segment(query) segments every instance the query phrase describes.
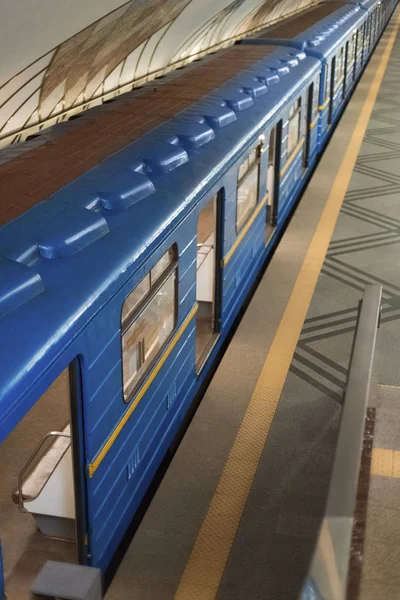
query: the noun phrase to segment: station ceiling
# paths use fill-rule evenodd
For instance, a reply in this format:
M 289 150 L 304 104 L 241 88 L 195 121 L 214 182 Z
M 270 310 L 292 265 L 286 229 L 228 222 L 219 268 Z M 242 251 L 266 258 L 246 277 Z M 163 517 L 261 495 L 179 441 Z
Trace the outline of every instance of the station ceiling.
M 132 85 L 161 74 L 172 67 L 193 59 L 211 48 L 218 48 L 262 26 L 308 6 L 313 0 L 132 0 L 125 2 L 118 0 L 4 0 L 0 4 L 0 21 L 2 25 L 0 42 L 0 139 L 39 123 L 46 122 L 56 115 L 75 112 L 92 98 L 107 97 L 118 89 L 129 89 Z

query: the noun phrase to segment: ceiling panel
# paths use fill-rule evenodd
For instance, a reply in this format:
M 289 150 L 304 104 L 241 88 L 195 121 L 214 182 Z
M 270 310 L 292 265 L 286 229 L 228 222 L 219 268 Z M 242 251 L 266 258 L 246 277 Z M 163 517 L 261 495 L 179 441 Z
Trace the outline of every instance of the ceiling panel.
M 116 0 L 33 0 L 4 0 L 0 5 L 0 21 L 8 24 L 0 40 L 0 52 L 3 59 L 0 65 L 0 131 L 17 132 L 27 126 L 27 98 L 29 102 L 30 115 L 34 112 L 41 123 L 51 124 L 51 115 L 76 111 L 92 98 L 116 92 L 120 86 L 129 86 L 161 74 L 163 70 L 172 68 L 213 48 L 218 48 L 251 31 L 311 4 L 313 0 L 131 0 L 127 3 Z M 44 22 L 52 25 L 43 27 Z M 33 106 L 32 97 L 37 104 Z

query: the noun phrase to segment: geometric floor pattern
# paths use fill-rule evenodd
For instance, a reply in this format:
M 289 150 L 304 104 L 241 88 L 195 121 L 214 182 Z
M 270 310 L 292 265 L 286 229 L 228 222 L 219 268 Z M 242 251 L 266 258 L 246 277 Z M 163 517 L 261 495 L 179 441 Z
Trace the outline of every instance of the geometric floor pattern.
M 400 100 L 400 42 L 396 41 L 370 121 L 337 224 L 322 270 L 315 297 L 304 325 L 291 368 L 292 373 L 336 401 L 341 402 L 347 374 L 346 361 L 338 361 L 327 354 L 325 341 L 331 340 L 333 348 L 337 348 L 343 339 L 343 355 L 348 358 L 348 335 L 354 332 L 359 301 L 366 284 L 375 283 L 383 285 L 382 330 L 390 333 L 400 328 Z M 332 290 L 326 313 L 314 315 L 315 310 L 320 311 L 320 289 L 323 297 L 327 289 Z M 343 308 L 331 310 L 335 300 L 343 304 Z M 382 373 L 382 365 L 377 364 L 377 369 Z

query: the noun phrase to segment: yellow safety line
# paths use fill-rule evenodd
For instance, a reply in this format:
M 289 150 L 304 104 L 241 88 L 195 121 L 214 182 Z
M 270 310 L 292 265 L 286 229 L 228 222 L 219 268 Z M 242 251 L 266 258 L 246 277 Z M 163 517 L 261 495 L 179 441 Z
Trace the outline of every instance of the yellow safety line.
M 371 475 L 378 476 L 384 476 L 394 478 L 400 478 L 400 451 L 381 448 L 373 448 L 372 452 L 371 467 Z
M 312 130 L 317 123 L 319 119 L 319 113 L 314 120 L 309 126 L 310 130 Z
M 223 266 L 226 266 L 234 253 L 243 239 L 260 212 L 263 207 L 267 202 L 268 198 L 268 194 L 266 194 L 261 202 L 258 204 L 256 209 L 244 228 L 243 229 L 238 236 L 235 242 L 230 249 L 223 259 Z
M 198 309 L 198 305 L 196 304 L 185 319 L 172 340 L 170 344 L 156 365 L 151 374 L 133 401 L 100 451 L 95 458 L 93 462 L 89 464 L 89 477 L 92 477 L 116 440 L 118 436 L 159 372 L 184 332 L 192 319 L 195 315 Z
M 282 177 L 290 165 L 301 149 L 304 143 L 304 137 L 298 144 L 292 153 L 290 157 L 280 172 L 280 176 Z
M 291 295 L 260 374 L 244 417 L 198 535 L 175 595 L 175 600 L 215 600 L 220 583 L 259 461 L 287 375 L 298 340 L 336 222 L 353 170 L 399 26 L 399 17 L 390 37 L 360 114 L 324 209 L 314 234 Z

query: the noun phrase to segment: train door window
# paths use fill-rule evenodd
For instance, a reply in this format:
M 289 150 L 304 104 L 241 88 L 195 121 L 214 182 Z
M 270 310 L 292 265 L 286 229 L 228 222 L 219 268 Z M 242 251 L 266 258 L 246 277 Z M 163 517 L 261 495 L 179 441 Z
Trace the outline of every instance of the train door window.
M 345 97 L 347 89 L 347 77 L 349 69 L 351 69 L 350 61 L 351 61 L 350 55 L 350 51 L 351 41 L 347 41 L 345 47 L 344 64 L 343 83 L 342 90 L 342 94 L 343 98 Z
M 123 387 L 125 403 L 130 400 L 158 358 L 168 342 L 175 327 L 177 314 L 176 306 L 177 302 L 177 249 L 175 244 L 167 251 L 134 289 L 126 299 L 123 306 L 121 322 L 122 336 Z
M 29 590 L 38 572 L 47 560 L 60 560 L 74 563 L 87 562 L 84 547 L 86 534 L 78 526 L 83 528 L 83 516 L 85 503 L 82 499 L 81 483 L 84 479 L 84 464 L 77 449 L 81 442 L 75 424 L 75 413 L 81 408 L 74 381 L 78 379 L 75 364 L 70 364 L 52 383 L 0 445 L 0 478 L 1 482 L 0 501 L 2 547 L 5 571 L 5 587 L 10 599 L 27 600 L 31 597 Z
M 221 244 L 221 192 L 210 198 L 199 214 L 197 226 L 197 255 L 196 278 L 196 297 L 198 308 L 196 315 L 196 361 L 198 372 L 204 365 L 218 337 L 220 318 L 220 286 Z
M 301 133 L 301 97 L 289 108 L 288 136 L 288 157 L 290 157 L 297 145 L 300 139 Z
M 353 34 L 350 47 L 350 61 L 349 68 L 352 68 L 352 75 L 353 81 L 355 78 L 355 73 L 357 57 L 358 34 L 358 30 L 357 32 Z
M 324 79 L 323 100 L 323 105 L 328 100 L 329 96 L 329 65 L 327 62 L 325 65 Z
M 240 231 L 249 219 L 257 204 L 259 195 L 259 174 L 261 150 L 261 145 L 257 145 L 241 164 L 238 171 L 237 196 L 236 225 L 236 233 Z
M 363 62 L 364 52 L 364 23 L 358 31 L 357 44 L 358 52 L 360 57 L 361 63 Z
M 335 83 L 336 61 L 336 57 L 334 56 L 331 61 L 330 74 L 331 74 L 330 79 L 330 100 L 329 107 L 328 124 L 332 124 L 333 110 L 333 105 L 334 93 Z
M 336 61 L 337 68 L 336 71 L 337 71 L 336 76 L 336 85 L 339 85 L 344 75 L 345 56 L 344 47 L 341 47 L 339 54 Z
M 275 187 L 275 179 L 276 173 L 275 169 L 276 157 L 276 129 L 275 127 L 271 130 L 269 138 L 268 159 L 267 183 L 268 201 L 268 206 L 272 207 L 274 199 Z M 267 217 L 268 223 L 272 218 L 272 216 Z
M 277 223 L 278 215 L 279 183 L 279 167 L 280 155 L 279 150 L 281 143 L 282 120 L 275 127 L 271 129 L 269 136 L 268 157 L 267 184 L 268 201 L 267 202 L 266 236 L 266 245 L 271 237 Z
M 304 154 L 304 167 L 308 167 L 310 147 L 311 132 L 311 128 L 313 117 L 314 108 L 313 110 L 314 85 L 314 82 L 308 87 L 307 98 L 306 124 L 306 136 Z

